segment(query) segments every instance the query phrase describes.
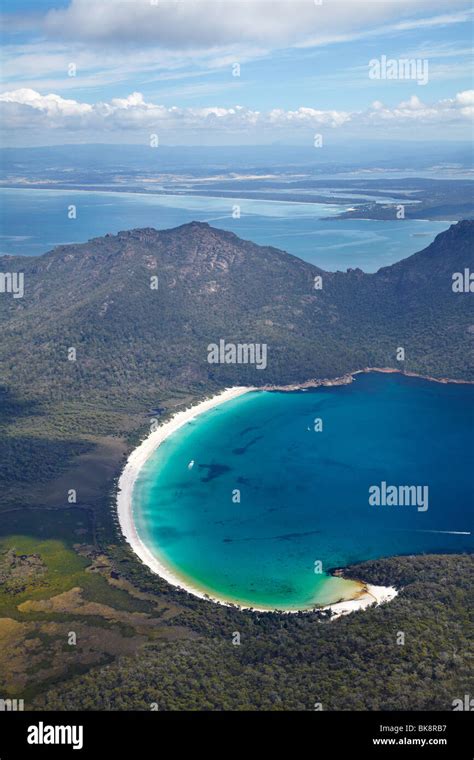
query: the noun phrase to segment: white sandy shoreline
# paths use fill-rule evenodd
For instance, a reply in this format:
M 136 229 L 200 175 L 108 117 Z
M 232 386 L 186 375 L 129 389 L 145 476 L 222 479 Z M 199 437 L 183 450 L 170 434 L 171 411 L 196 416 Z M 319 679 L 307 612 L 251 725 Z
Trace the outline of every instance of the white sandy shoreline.
M 247 392 L 259 390 L 253 387 L 236 386 L 228 389 L 191 407 L 177 413 L 148 436 L 142 442 L 130 455 L 118 481 L 117 510 L 120 527 L 125 538 L 139 558 L 155 573 L 172 585 L 181 588 L 198 597 L 226 605 L 238 606 L 242 609 L 251 609 L 243 605 L 212 597 L 200 588 L 181 578 L 162 563 L 147 547 L 138 535 L 134 522 L 132 500 L 133 490 L 138 474 L 145 463 L 158 447 L 172 434 L 199 415 Z M 333 610 L 333 619 L 356 610 L 365 609 L 369 606 L 391 600 L 397 593 L 395 588 L 363 584 L 357 598 L 339 602 L 318 608 L 318 610 Z M 251 607 L 256 612 L 271 612 L 271 609 Z M 281 610 L 288 613 L 305 612 L 313 611 L 309 610 Z

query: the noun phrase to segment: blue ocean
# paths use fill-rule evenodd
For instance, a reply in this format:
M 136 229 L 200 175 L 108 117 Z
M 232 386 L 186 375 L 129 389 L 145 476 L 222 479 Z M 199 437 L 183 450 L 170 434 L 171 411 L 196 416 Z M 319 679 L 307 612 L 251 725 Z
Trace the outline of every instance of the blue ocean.
M 328 575 L 331 569 L 370 559 L 403 554 L 473 551 L 472 487 L 474 386 L 443 384 L 397 375 L 371 373 L 357 376 L 353 384 L 293 392 L 250 392 L 203 414 L 173 434 L 159 447 L 141 470 L 133 494 L 134 517 L 139 535 L 152 552 L 184 581 L 200 588 L 212 597 L 266 609 L 306 609 L 344 599 L 354 593 L 353 583 Z M 373 505 L 369 500 L 370 489 L 383 483 L 392 486 L 419 486 L 426 495 L 426 503 Z

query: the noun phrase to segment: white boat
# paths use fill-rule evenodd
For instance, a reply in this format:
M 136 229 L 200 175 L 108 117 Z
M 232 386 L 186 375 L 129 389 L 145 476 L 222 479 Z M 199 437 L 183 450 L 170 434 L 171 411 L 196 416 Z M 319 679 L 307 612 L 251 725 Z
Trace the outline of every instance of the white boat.
M 195 461 L 193 460 L 191 460 L 188 465 L 188 469 L 191 470 L 193 467 L 195 463 Z

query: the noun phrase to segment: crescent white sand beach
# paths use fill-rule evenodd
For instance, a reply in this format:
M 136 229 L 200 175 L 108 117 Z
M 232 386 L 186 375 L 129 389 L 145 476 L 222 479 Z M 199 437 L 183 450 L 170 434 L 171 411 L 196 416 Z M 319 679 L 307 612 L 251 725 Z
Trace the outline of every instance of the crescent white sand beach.
M 118 518 L 123 535 L 137 556 L 155 573 L 172 585 L 181 588 L 198 597 L 226 605 L 238 606 L 243 609 L 250 609 L 247 605 L 213 597 L 203 589 L 195 585 L 187 578 L 181 577 L 164 564 L 143 542 L 137 532 L 133 516 L 133 489 L 140 470 L 152 454 L 167 438 L 199 415 L 248 392 L 259 389 L 252 387 L 236 386 L 225 390 L 218 394 L 184 410 L 180 411 L 154 431 L 131 453 L 118 481 L 117 506 Z M 317 608 L 332 611 L 334 619 L 342 615 L 393 599 L 397 593 L 396 588 L 377 586 L 360 582 L 359 590 L 355 598 Z M 268 612 L 273 610 L 253 607 L 255 612 Z M 312 610 L 283 610 L 283 612 L 293 613 Z

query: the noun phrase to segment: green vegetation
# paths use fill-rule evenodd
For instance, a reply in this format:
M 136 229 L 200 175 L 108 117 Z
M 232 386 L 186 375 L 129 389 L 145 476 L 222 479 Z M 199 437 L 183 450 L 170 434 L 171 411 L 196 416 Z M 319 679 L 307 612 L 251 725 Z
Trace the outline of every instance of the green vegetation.
M 131 598 L 124 592 L 109 586 L 104 577 L 97 573 L 88 573 L 84 571 L 90 564 L 90 560 L 81 556 L 62 541 L 54 540 L 39 541 L 30 536 L 11 536 L 0 541 L 0 566 L 9 549 L 14 551 L 17 556 L 38 555 L 47 571 L 39 576 L 37 571 L 32 573 L 31 583 L 27 577 L 23 588 L 12 593 L 10 588 L 3 585 L 0 594 L 0 616 L 8 616 L 22 621 L 28 613 L 18 611 L 18 606 L 27 601 L 48 599 L 76 587 L 81 587 L 84 598 L 113 605 L 117 609 L 136 611 L 147 610 L 149 606 Z
M 352 570 L 355 574 L 373 582 L 396 576 L 406 584 L 393 602 L 331 622 L 318 622 L 317 616 L 303 613 L 295 615 L 245 613 L 197 600 L 173 622 L 185 622 L 200 636 L 195 640 L 149 644 L 137 658 L 124 658 L 104 669 L 94 670 L 37 700 L 37 705 L 53 709 L 109 709 L 148 710 L 153 701 L 163 710 L 246 710 L 314 710 L 314 702 L 321 702 L 324 710 L 451 710 L 452 699 L 472 691 L 472 624 L 474 563 L 472 557 L 456 555 L 443 557 L 428 555 L 420 557 L 404 557 L 365 563 Z M 143 586 L 160 588 L 160 581 L 147 576 L 145 569 Z M 241 646 L 232 645 L 233 631 L 240 631 Z M 399 632 L 405 633 L 405 645 L 396 644 Z

